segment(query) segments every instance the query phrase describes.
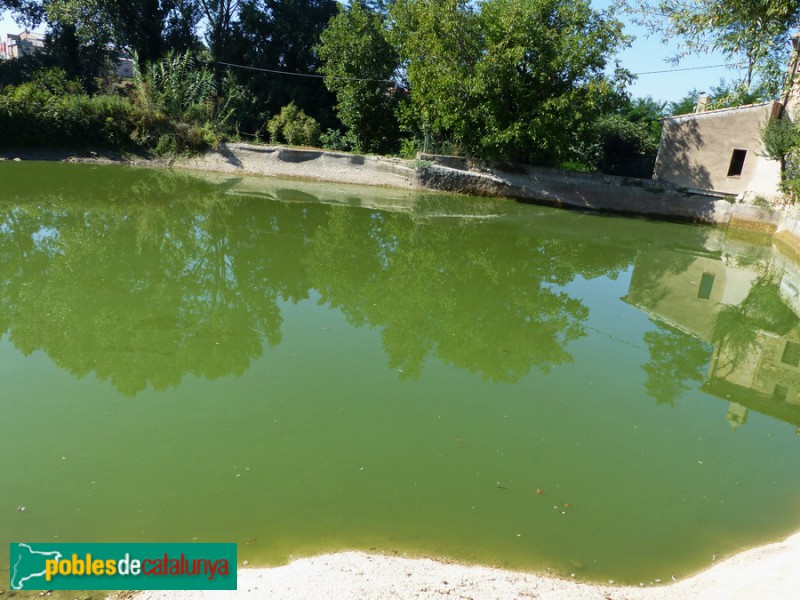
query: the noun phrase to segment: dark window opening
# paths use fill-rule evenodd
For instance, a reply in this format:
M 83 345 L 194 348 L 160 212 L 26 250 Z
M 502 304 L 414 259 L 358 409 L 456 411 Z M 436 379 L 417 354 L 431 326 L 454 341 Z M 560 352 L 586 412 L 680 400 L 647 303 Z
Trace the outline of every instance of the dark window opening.
M 787 341 L 781 360 L 782 363 L 796 367 L 800 364 L 800 343 L 789 341 Z
M 736 177 L 741 176 L 747 152 L 746 150 L 740 149 L 735 149 L 732 154 L 727 175 L 729 177 Z
M 701 280 L 697 296 L 697 298 L 702 299 L 709 299 L 711 294 L 715 278 L 713 274 L 708 273 L 704 273 Z
M 788 387 L 780 384 L 776 384 L 774 388 L 773 395 L 773 399 L 779 401 L 785 401 L 788 395 Z

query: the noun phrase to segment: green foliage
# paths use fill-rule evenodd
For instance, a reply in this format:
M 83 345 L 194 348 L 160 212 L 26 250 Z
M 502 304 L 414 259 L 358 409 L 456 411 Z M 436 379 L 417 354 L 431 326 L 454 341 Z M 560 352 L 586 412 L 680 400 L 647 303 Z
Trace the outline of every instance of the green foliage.
M 619 115 L 609 115 L 598 120 L 595 131 L 597 138 L 595 165 L 598 170 L 608 174 L 647 178 L 652 175 L 659 141 L 653 137 L 650 129 L 646 123 L 638 123 L 632 122 Z
M 187 152 L 215 145 L 226 134 L 261 137 L 267 124 L 272 139 L 294 144 L 310 144 L 368 152 L 414 154 L 422 148 L 435 153 L 472 155 L 482 159 L 555 165 L 579 164 L 588 168 L 598 163 L 615 172 L 624 161 L 649 153 L 647 143 L 654 126 L 618 113 L 621 91 L 631 75 L 623 70 L 609 70 L 609 58 L 628 41 L 613 10 L 596 11 L 587 0 L 400 0 L 391 2 L 355 0 L 340 8 L 335 0 L 170 0 L 21 0 L 13 2 L 32 22 L 47 21 L 53 55 L 43 55 L 39 66 L 60 66 L 65 70 L 36 85 L 59 97 L 83 93 L 72 84 L 79 81 L 83 90 L 96 92 L 100 80 L 106 93 L 115 92 L 106 73 L 120 49 L 134 50 L 138 69 L 131 95 L 130 118 L 124 122 L 134 146 L 160 152 Z M 18 86 L 30 80 L 34 65 L 21 62 L 13 68 L 0 65 L 0 79 Z M 186 48 L 198 48 L 197 28 L 201 14 L 206 21 L 207 68 Z M 239 69 L 216 62 L 225 61 L 255 69 Z M 288 76 L 324 74 L 323 79 Z
M 774 99 L 768 87 L 760 85 L 747 85 L 740 83 L 727 83 L 723 78 L 717 86 L 711 86 L 711 102 L 709 106 L 710 110 L 732 107 L 741 106 L 768 101 Z
M 712 110 L 747 105 L 767 101 L 772 99 L 765 86 L 756 86 L 748 87 L 741 84 L 729 84 L 722 78 L 716 86 L 711 85 L 708 92 L 702 92 L 696 89 L 691 90 L 688 94 L 678 101 L 670 103 L 668 113 L 673 116 L 694 113 L 701 94 L 705 93 L 711 98 L 706 110 Z
M 418 153 L 423 150 L 422 142 L 416 138 L 401 138 L 401 144 L 399 153 L 401 157 L 408 159 L 414 159 Z
M 608 110 L 617 90 L 614 81 L 605 76 L 607 59 L 624 39 L 622 25 L 611 16 L 595 12 L 586 1 L 539 0 L 532 2 L 521 0 L 486 0 L 481 14 L 486 40 L 486 52 L 478 67 L 479 114 L 486 115 L 485 122 L 478 130 L 483 135 L 471 144 L 484 149 L 483 153 L 509 160 L 554 164 L 575 156 L 574 148 L 564 140 L 579 138 L 591 125 L 596 116 Z
M 176 59 L 180 67 L 180 78 L 162 64 L 149 68 L 144 76 L 138 75 L 133 102 L 123 96 L 105 95 L 87 96 L 76 81 L 67 79 L 63 70 L 54 68 L 34 72 L 30 82 L 15 86 L 7 86 L 0 97 L 0 136 L 6 146 L 39 147 L 58 146 L 74 148 L 95 147 L 128 150 L 150 151 L 160 154 L 194 152 L 218 145 L 221 131 L 219 119 L 214 120 L 212 86 L 208 86 L 209 76 L 207 71 L 194 76 L 187 70 L 184 59 Z
M 144 71 L 136 68 L 134 74 L 136 97 L 140 104 L 148 110 L 162 111 L 171 119 L 193 122 L 201 122 L 214 120 L 216 91 L 213 75 L 208 69 L 198 64 L 188 51 L 182 54 L 168 53 L 164 59 L 147 65 Z
M 766 157 L 779 162 L 781 169 L 781 178 L 780 189 L 788 201 L 795 202 L 800 195 L 800 128 L 784 116 L 783 118 L 768 120 L 764 126 L 761 133 L 763 147 Z
M 82 93 L 74 94 L 53 93 L 45 86 L 33 82 L 15 86 L 8 86 L 0 97 L 0 137 L 5 145 L 21 147 L 39 146 L 43 147 L 64 146 L 79 148 L 87 146 L 94 147 L 126 148 L 132 146 L 131 136 L 135 128 L 134 110 L 131 104 L 123 98 L 112 96 L 100 96 L 90 97 Z M 42 79 L 51 79 L 55 74 L 49 73 Z
M 627 39 L 613 13 L 594 11 L 586 0 L 485 0 L 479 7 L 462 0 L 399 0 L 391 8 L 394 38 L 411 88 L 410 110 L 404 116 L 405 129 L 413 134 L 429 133 L 433 138 L 447 138 L 468 153 L 482 158 L 556 165 L 580 157 L 580 140 L 586 138 L 597 116 L 609 110 L 628 74 L 618 71 L 612 78 L 606 75 L 607 60 Z
M 134 69 L 134 101 L 138 111 L 139 123 L 133 137 L 141 146 L 153 148 L 157 154 L 170 154 L 201 151 L 219 145 L 220 135 L 233 112 L 225 104 L 219 111 L 216 100 L 216 88 L 212 72 L 197 62 L 188 51 L 182 54 L 168 53 L 163 60 L 146 65 L 144 70 Z
M 764 126 L 761 133 L 764 150 L 767 156 L 771 159 L 785 163 L 787 156 L 800 145 L 800 131 L 798 131 L 798 127 L 787 118 L 781 118 L 777 119 L 769 119 Z
M 666 42 L 678 40 L 680 44 L 674 63 L 689 55 L 702 55 L 712 51 L 720 52 L 729 62 L 744 63 L 745 75 L 740 83 L 747 91 L 757 84 L 763 86 L 769 97 L 779 94 L 784 81 L 783 75 L 790 51 L 786 35 L 800 24 L 800 4 L 783 0 L 666 0 L 630 0 L 627 4 L 640 23 L 661 36 Z
M 243 0 L 227 56 L 228 62 L 298 74 L 319 74 L 320 60 L 316 52 L 321 32 L 338 10 L 337 0 Z M 279 112 L 282 107 L 292 102 L 318 121 L 323 129 L 341 127 L 334 113 L 335 96 L 328 91 L 321 79 L 283 75 L 234 68 L 233 73 L 237 80 L 248 92 L 236 108 L 241 130 L 247 133 L 257 133 L 267 119 Z
M 318 122 L 298 108 L 293 102 L 281 109 L 280 113 L 272 118 L 266 126 L 270 134 L 270 138 L 273 143 L 285 143 L 291 145 L 319 146 L 320 140 L 320 127 Z
M 398 53 L 411 91 L 411 104 L 400 119 L 404 122 L 404 129 L 410 133 L 426 133 L 435 137 L 449 134 L 461 139 L 466 135 L 470 120 L 475 114 L 468 116 L 472 107 L 472 88 L 475 68 L 481 56 L 482 36 L 478 15 L 473 4 L 466 0 L 397 0 L 390 8 L 391 33 L 390 38 Z
M 330 150 L 341 151 L 347 151 L 353 149 L 347 135 L 342 133 L 340 130 L 329 129 L 320 135 L 320 143 L 322 147 Z
M 695 112 L 700 94 L 700 90 L 693 89 L 679 100 L 669 103 L 668 113 L 671 116 L 690 114 Z
M 327 88 L 337 95 L 337 115 L 347 129 L 356 151 L 377 152 L 388 152 L 394 146 L 398 136 L 398 122 L 395 114 L 399 96 L 396 87 L 390 80 L 398 64 L 396 52 L 387 39 L 383 16 L 370 8 L 360 0 L 355 0 L 334 17 L 320 36 L 321 42 L 317 49 L 320 58 Z
M 647 375 L 645 388 L 658 404 L 673 405 L 689 387 L 689 382 L 702 382 L 711 356 L 711 349 L 701 340 L 665 323 L 656 322 L 657 329 L 644 333 L 644 339 L 649 351 L 649 361 L 641 367 Z
M 651 178 L 660 140 L 662 126 L 659 120 L 663 115 L 665 106 L 648 97 L 631 101 L 626 99 L 614 113 L 602 116 L 596 120 L 592 139 L 585 152 L 586 160 L 597 170 L 609 174 L 645 178 Z
M 32 87 L 38 90 L 43 91 L 55 96 L 64 96 L 72 94 L 79 94 L 83 91 L 79 82 L 72 79 L 68 79 L 66 72 L 61 68 L 57 67 L 39 69 L 32 74 L 30 82 Z

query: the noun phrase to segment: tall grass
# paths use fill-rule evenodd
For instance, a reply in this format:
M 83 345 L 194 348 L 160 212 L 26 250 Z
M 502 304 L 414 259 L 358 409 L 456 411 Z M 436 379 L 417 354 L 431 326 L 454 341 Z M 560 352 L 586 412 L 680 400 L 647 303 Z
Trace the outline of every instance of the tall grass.
M 163 154 L 177 154 L 197 152 L 218 145 L 231 112 L 224 106 L 219 110 L 213 74 L 188 54 L 169 54 L 165 59 L 150 64 L 141 72 L 137 72 L 132 89 L 125 95 L 104 95 L 90 96 L 82 92 L 79 85 L 66 79 L 61 69 L 49 69 L 34 77 L 32 81 L 16 86 L 8 86 L 0 92 L 0 144 L 7 147 L 61 147 L 76 148 L 95 147 Z

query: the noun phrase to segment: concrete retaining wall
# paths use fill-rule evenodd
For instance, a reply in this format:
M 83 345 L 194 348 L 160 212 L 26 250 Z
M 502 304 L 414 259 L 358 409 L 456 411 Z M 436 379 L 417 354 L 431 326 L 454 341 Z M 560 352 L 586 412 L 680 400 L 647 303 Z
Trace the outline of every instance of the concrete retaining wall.
M 412 161 L 375 156 L 367 156 L 337 152 L 235 143 L 221 145 L 220 150 L 208 152 L 203 156 L 177 160 L 174 167 L 187 169 L 284 177 L 293 177 L 316 180 L 412 189 L 418 187 Z
M 199 170 L 300 178 L 324 181 L 410 189 L 443 191 L 493 197 L 505 197 L 533 203 L 562 207 L 649 216 L 727 226 L 770 234 L 784 231 L 784 237 L 796 236 L 800 247 L 800 211 L 792 212 L 751 205 L 693 192 L 650 180 L 570 172 L 537 167 L 510 166 L 507 170 L 476 169 L 461 157 L 421 155 L 419 161 L 306 149 L 231 143 L 203 156 L 177 161 L 175 167 Z
M 419 180 L 423 188 L 488 196 L 502 196 L 560 207 L 654 216 L 665 218 L 726 225 L 732 217 L 735 205 L 731 202 L 714 197 L 685 192 L 646 180 L 592 174 L 572 173 L 550 169 L 530 167 L 515 173 L 497 171 L 487 172 L 463 171 L 435 165 L 419 170 Z

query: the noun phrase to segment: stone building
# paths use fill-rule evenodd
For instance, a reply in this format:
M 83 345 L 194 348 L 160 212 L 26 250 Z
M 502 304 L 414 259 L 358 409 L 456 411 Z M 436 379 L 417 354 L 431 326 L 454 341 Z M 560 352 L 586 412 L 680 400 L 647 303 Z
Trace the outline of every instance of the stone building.
M 708 96 L 700 96 L 695 113 L 665 118 L 653 178 L 694 191 L 749 200 L 759 197 L 770 199 L 779 197 L 780 169 L 779 162 L 766 158 L 761 140 L 761 133 L 768 120 L 786 117 L 794 119 L 800 107 L 800 86 L 798 82 L 798 45 L 800 33 L 792 37 L 794 50 L 789 67 L 787 91 L 780 102 L 775 101 L 716 110 L 706 110 L 709 100 Z
M 761 141 L 761 132 L 768 119 L 779 118 L 783 110 L 782 103 L 773 102 L 709 111 L 703 110 L 702 102 L 698 103 L 698 113 L 665 118 L 653 177 L 690 190 L 725 196 L 744 197 L 761 196 L 771 198 L 777 196 L 780 179 L 780 163 L 765 157 Z

